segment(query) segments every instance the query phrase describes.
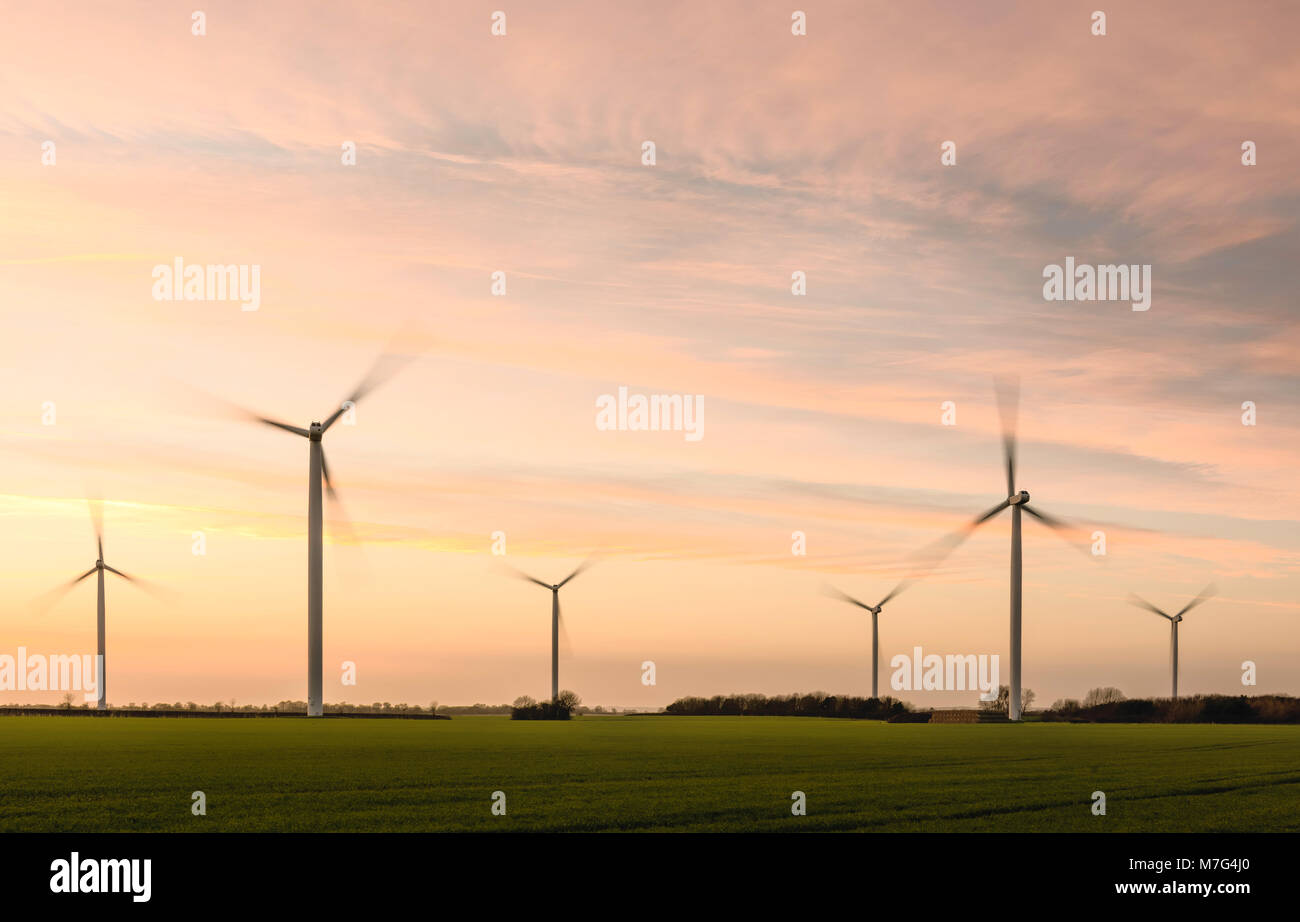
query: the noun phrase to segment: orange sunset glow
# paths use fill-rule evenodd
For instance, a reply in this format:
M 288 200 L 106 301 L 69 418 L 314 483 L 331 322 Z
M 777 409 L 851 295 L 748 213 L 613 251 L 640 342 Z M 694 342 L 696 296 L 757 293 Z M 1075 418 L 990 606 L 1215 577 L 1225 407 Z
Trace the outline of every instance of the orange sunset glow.
M 556 582 L 590 556 L 597 562 L 565 589 L 560 682 L 590 705 L 654 709 L 688 694 L 870 691 L 870 617 L 823 594 L 824 583 L 874 602 L 915 569 L 916 554 L 1007 497 L 995 377 L 1019 379 L 1019 486 L 1074 529 L 1063 536 L 1027 518 L 1024 533 L 1024 682 L 1043 704 L 1111 684 L 1136 697 L 1168 694 L 1168 627 L 1127 602 L 1130 592 L 1177 610 L 1213 581 L 1219 593 L 1182 624 L 1180 689 L 1187 693 L 1300 693 L 1300 330 L 1294 278 L 1300 231 L 1298 7 L 1222 33 L 1215 4 L 1112 2 L 1106 41 L 1088 35 L 1089 4 L 845 3 L 808 6 L 808 35 L 792 39 L 789 4 L 519 4 L 500 38 L 486 28 L 495 3 L 400 3 L 380 17 L 361 5 L 209 3 L 206 35 L 191 35 L 188 9 L 140 2 L 127 14 L 90 5 L 13 5 L 0 36 L 0 562 L 0 654 L 95 652 L 95 585 L 88 579 L 43 610 L 38 600 L 96 562 L 89 498 L 102 498 L 105 562 L 157 585 L 152 595 L 117 579 L 106 584 L 110 704 L 305 699 L 308 443 L 240 417 L 231 406 L 302 427 L 331 415 L 382 352 L 407 360 L 323 441 L 340 502 L 325 504 L 324 701 L 495 704 L 550 693 L 550 598 L 504 565 Z M 994 518 L 893 601 L 879 619 L 883 686 L 894 654 L 998 654 L 1007 657 L 1009 519 Z M 1044 299 L 1044 267 L 1077 263 L 1151 266 L 1150 302 Z M 698 434 L 600 427 L 598 401 L 620 389 L 701 399 Z M 236 298 L 157 298 L 155 267 L 259 266 L 256 310 Z M 973 706 L 971 692 L 888 691 L 921 706 Z M 58 703 L 61 692 L 0 691 L 0 702 Z M 1181 24 L 1176 41 L 1155 25 L 1174 10 Z M 1242 689 L 1243 663 L 1256 664 L 1258 686 Z

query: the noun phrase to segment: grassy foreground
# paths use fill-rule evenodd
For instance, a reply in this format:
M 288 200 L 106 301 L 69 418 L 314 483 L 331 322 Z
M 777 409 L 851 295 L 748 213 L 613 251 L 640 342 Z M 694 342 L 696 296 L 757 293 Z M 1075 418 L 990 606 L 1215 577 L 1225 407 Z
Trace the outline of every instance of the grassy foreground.
M 976 831 L 1300 831 L 1300 727 L 1271 725 L 908 725 L 825 718 L 649 717 L 582 717 L 566 723 L 516 722 L 493 716 L 440 721 L 0 718 L 0 831 L 264 831 L 747 830 Z M 1107 794 L 1107 816 L 1093 816 L 1090 797 L 1097 789 Z M 791 792 L 807 794 L 807 816 L 791 816 Z M 191 815 L 191 792 L 206 792 L 207 816 Z M 492 792 L 505 791 L 507 816 L 490 812 Z

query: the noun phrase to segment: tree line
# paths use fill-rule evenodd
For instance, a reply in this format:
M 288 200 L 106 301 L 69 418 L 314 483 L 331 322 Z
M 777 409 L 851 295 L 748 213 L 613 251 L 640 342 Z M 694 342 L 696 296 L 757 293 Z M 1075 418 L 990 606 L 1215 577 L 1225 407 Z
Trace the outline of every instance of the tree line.
M 900 717 L 909 711 L 907 703 L 892 697 L 871 698 L 829 695 L 823 692 L 769 697 L 761 694 L 744 694 L 718 695 L 711 698 L 685 697 L 676 700 L 665 709 L 667 714 L 699 716 L 799 716 L 887 720 Z
M 1044 721 L 1094 722 L 1217 723 L 1300 723 L 1300 698 L 1283 695 L 1232 696 L 1224 695 L 1198 695 L 1178 698 L 1128 699 L 1116 688 L 1093 689 L 1082 702 L 1071 699 L 1060 699 L 1040 715 Z

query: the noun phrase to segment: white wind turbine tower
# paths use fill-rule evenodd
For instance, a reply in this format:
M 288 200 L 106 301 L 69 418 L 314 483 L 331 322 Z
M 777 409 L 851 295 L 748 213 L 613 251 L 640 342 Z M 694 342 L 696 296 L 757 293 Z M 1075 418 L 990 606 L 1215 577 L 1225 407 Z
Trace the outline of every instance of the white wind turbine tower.
M 998 388 L 999 413 L 1002 421 L 1003 444 L 1006 472 L 1007 499 L 971 521 L 959 535 L 957 544 L 979 526 L 1010 507 L 1012 512 L 1010 576 L 1010 667 L 1009 720 L 1020 720 L 1022 705 L 1021 692 L 1022 576 L 1021 510 L 1059 532 L 1069 528 L 1064 522 L 1029 506 L 1030 494 L 1025 490 L 1016 491 L 1016 418 L 1018 399 L 1018 386 L 1013 382 L 1000 382 Z
M 872 698 L 878 698 L 879 652 L 878 618 L 883 606 L 891 600 L 905 588 L 910 581 L 903 580 L 874 606 L 865 603 L 845 593 L 834 587 L 826 586 L 825 591 L 833 597 L 849 603 L 870 612 L 872 617 Z
M 323 452 L 322 439 L 326 431 L 364 396 L 384 382 L 396 371 L 397 356 L 383 354 L 376 362 L 363 380 L 324 422 L 313 421 L 308 428 L 301 428 L 245 411 L 246 415 L 259 422 L 309 439 L 308 516 L 308 716 L 323 716 L 323 635 L 322 590 L 323 574 L 322 479 L 331 500 L 339 502 Z
M 1216 591 L 1214 584 L 1205 587 L 1198 596 L 1174 615 L 1170 615 L 1135 594 L 1130 595 L 1130 604 L 1150 611 L 1170 621 L 1171 625 L 1170 655 L 1171 673 L 1171 697 L 1176 700 L 1178 696 L 1178 626 L 1185 614 L 1213 596 Z
M 105 572 L 114 574 L 142 589 L 150 590 L 150 584 L 128 575 L 106 563 L 104 559 L 102 511 L 98 501 L 92 501 L 89 505 L 95 532 L 98 555 L 94 565 L 84 573 L 56 589 L 45 598 L 42 608 L 47 609 L 76 585 L 93 574 L 97 574 L 97 629 L 98 709 L 106 709 L 106 625 Z
M 516 577 L 531 582 L 552 592 L 552 654 L 551 658 L 552 670 L 552 685 L 551 701 L 553 702 L 558 698 L 559 690 L 558 674 L 559 664 L 559 640 L 563 625 L 559 599 L 559 590 L 578 575 L 591 566 L 592 560 L 587 560 L 574 569 L 567 577 L 555 584 L 546 583 L 512 567 L 509 568 Z

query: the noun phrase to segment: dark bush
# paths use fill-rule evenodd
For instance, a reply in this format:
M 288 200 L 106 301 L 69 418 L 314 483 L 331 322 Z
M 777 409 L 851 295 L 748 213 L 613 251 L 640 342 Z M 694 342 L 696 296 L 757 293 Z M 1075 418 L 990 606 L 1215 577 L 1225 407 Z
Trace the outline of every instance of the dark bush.
M 571 720 L 571 711 L 569 707 L 561 703 L 553 702 L 541 702 L 530 705 L 511 707 L 511 720 Z

